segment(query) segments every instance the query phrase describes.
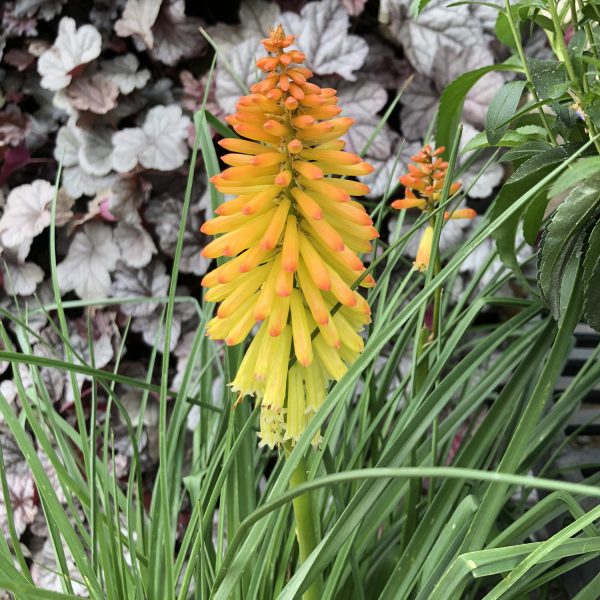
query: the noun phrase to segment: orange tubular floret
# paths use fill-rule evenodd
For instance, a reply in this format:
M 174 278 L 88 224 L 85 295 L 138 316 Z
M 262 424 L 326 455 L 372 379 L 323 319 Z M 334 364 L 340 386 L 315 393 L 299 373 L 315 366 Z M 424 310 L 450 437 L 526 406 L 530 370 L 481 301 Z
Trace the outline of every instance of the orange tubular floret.
M 286 271 L 292 273 L 296 271 L 298 266 L 299 252 L 299 235 L 297 221 L 296 217 L 293 215 L 288 215 L 282 249 L 282 268 Z
M 392 202 L 392 207 L 398 210 L 402 210 L 412 208 L 418 208 L 423 211 L 426 205 L 426 201 L 422 199 L 412 198 L 406 198 L 404 199 L 399 199 Z
M 236 197 L 231 200 L 227 201 L 220 205 L 214 210 L 217 215 L 224 216 L 231 215 L 236 213 L 242 211 L 246 203 L 251 196 L 242 195 Z
M 295 160 L 293 164 L 294 169 L 301 175 L 309 179 L 321 179 L 324 177 L 324 173 L 322 169 L 317 166 L 313 163 L 303 161 L 299 160 Z
M 273 151 L 272 149 L 261 144 L 237 138 L 224 138 L 218 142 L 220 146 L 230 151 L 246 154 L 254 155 L 262 153 L 269 153 Z
M 291 192 L 297 204 L 297 206 L 300 212 L 309 219 L 318 220 L 323 218 L 323 212 L 321 207 L 310 194 L 307 193 L 298 188 L 294 188 Z
M 365 346 L 359 333 L 369 321 L 370 309 L 366 300 L 351 287 L 365 267 L 356 253 L 371 250 L 370 241 L 378 235 L 366 210 L 351 197 L 368 194 L 369 187 L 349 178 L 369 174 L 374 169 L 357 155 L 344 151 L 345 142 L 339 138 L 353 125 L 353 119 L 342 116 L 335 90 L 311 83 L 312 72 L 303 65 L 305 54 L 291 48 L 295 40 L 279 26 L 262 42 L 269 55 L 257 59 L 264 78 L 251 86 L 251 93 L 241 97 L 227 121 L 243 139 L 225 138 L 218 143 L 227 151 L 222 160 L 228 167 L 210 181 L 222 193 L 236 195 L 216 209 L 217 216 L 203 224 L 201 231 L 207 235 L 218 235 L 202 251 L 206 258 L 229 257 L 201 280 L 207 302 L 220 302 L 216 317 L 207 324 L 207 336 L 230 345 L 241 343 L 253 330 L 257 331 L 231 384 L 240 397 L 253 394 L 261 406 L 260 429 L 261 445 L 278 446 L 285 438 L 293 444 L 323 401 L 330 381 L 341 377 Z M 446 167 L 437 153 L 433 162 L 422 161 L 410 171 L 410 182 L 439 195 L 444 180 L 437 175 Z M 375 284 L 370 274 L 361 283 L 365 288 Z M 336 304 L 339 310 L 332 319 L 331 312 Z M 457 210 L 451 218 L 467 214 Z
M 299 234 L 299 248 L 300 254 L 315 285 L 321 290 L 329 290 L 331 287 L 331 280 L 329 272 L 326 265 L 312 244 L 306 236 Z

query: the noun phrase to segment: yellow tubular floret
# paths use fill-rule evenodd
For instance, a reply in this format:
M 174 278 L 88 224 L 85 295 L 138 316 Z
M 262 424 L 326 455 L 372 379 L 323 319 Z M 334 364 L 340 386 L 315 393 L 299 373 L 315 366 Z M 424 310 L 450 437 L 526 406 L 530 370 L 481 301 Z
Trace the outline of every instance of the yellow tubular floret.
M 306 308 L 304 305 L 302 294 L 295 288 L 292 292 L 290 300 L 292 330 L 293 334 L 293 344 L 296 357 L 299 363 L 304 366 L 308 366 L 313 361 L 313 355 L 311 337 L 312 330 L 309 327 L 309 321 Z

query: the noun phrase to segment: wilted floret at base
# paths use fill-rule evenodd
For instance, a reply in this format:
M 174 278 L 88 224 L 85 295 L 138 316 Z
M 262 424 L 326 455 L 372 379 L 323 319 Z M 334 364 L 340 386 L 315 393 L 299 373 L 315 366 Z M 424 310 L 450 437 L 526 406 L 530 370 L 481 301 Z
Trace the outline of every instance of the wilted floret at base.
M 276 446 L 286 440 L 296 441 L 325 398 L 329 382 L 340 379 L 365 346 L 360 333 L 370 319 L 370 309 L 365 299 L 352 286 L 365 269 L 358 255 L 371 250 L 371 240 L 379 236 L 365 208 L 351 197 L 366 195 L 369 187 L 348 177 L 370 174 L 374 169 L 357 155 L 345 151 L 342 137 L 352 125 L 353 120 L 340 115 L 335 89 L 322 88 L 308 81 L 312 74 L 302 63 L 305 56 L 297 50 L 287 50 L 295 40 L 279 27 L 262 43 L 270 55 L 256 61 L 266 76 L 251 88 L 251 93 L 239 100 L 235 113 L 226 120 L 243 139 L 227 138 L 218 143 L 229 152 L 222 161 L 230 167 L 211 180 L 220 192 L 235 196 L 216 209 L 217 216 L 203 225 L 202 232 L 217 236 L 203 251 L 204 257 L 229 259 L 205 276 L 206 300 L 221 303 L 214 318 L 207 324 L 207 336 L 231 345 L 242 343 L 252 332 L 256 331 L 231 386 L 241 396 L 254 395 L 261 404 L 260 434 L 261 445 Z M 366 288 L 376 283 L 369 275 L 360 284 Z

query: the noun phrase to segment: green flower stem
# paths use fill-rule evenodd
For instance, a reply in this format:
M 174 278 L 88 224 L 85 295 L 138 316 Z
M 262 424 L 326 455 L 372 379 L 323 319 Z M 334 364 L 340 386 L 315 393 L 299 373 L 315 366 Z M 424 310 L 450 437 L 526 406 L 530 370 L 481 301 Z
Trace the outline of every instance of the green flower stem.
M 505 11 L 513 37 L 519 58 L 521 63 L 532 94 L 536 102 L 539 103 L 540 99 L 535 89 L 530 71 L 526 59 L 518 30 L 512 14 L 512 8 L 509 0 L 505 0 Z M 549 124 L 546 116 L 543 110 L 543 107 L 539 107 L 538 110 L 541 121 L 551 140 L 554 145 L 558 145 L 558 142 Z
M 548 7 L 555 30 L 556 41 L 561 55 L 559 57 L 565 65 L 569 78 L 576 90 L 580 91 L 580 87 L 564 41 L 564 32 L 562 28 L 562 24 L 558 12 L 556 2 L 553 0 L 548 0 Z
M 559 326 L 556 337 L 540 376 L 497 470 L 501 473 L 513 473 L 518 472 L 521 460 L 526 454 L 527 447 L 546 404 L 562 371 L 563 365 L 570 348 L 572 335 L 580 317 L 583 298 L 583 286 L 576 283 L 573 287 L 568 305 Z M 480 505 L 486 508 L 477 512 L 461 551 L 479 550 L 483 548 L 494 523 L 504 503 L 509 486 L 505 485 L 493 485 L 488 487 Z M 575 281 L 580 282 L 583 268 L 580 262 Z
M 432 320 L 432 330 L 429 339 L 432 342 L 438 338 L 440 326 L 442 294 L 442 286 L 438 286 L 434 293 L 434 300 Z M 439 249 L 436 255 L 434 269 L 434 277 L 437 277 L 441 270 L 441 261 L 439 255 Z
M 555 30 L 556 40 L 560 54 L 559 58 L 565 65 L 571 84 L 575 90 L 579 99 L 583 96 L 582 88 L 576 74 L 565 43 L 561 20 L 558 14 L 557 5 L 555 0 L 548 0 L 548 7 Z M 594 124 L 587 114 L 584 108 L 584 118 L 590 139 L 594 139 L 597 135 L 597 131 Z M 600 141 L 595 138 L 594 144 L 599 154 L 600 152 Z
M 583 27 L 588 43 L 593 54 L 596 59 L 600 59 L 600 54 L 596 46 L 590 24 L 588 23 L 584 23 Z M 580 10 L 583 14 L 584 5 L 583 0 L 577 0 L 577 4 Z M 600 11 L 593 5 L 595 4 L 590 4 L 596 15 L 600 20 Z
M 299 548 L 300 562 L 302 565 L 317 545 L 317 536 L 314 517 L 314 511 L 311 493 L 306 493 L 293 498 L 293 505 L 296 524 L 295 531 Z M 298 464 L 291 477 L 289 486 L 290 490 L 307 483 L 306 477 L 307 469 L 305 460 L 303 457 Z M 321 596 L 322 583 L 320 578 L 317 578 L 306 591 L 303 596 L 303 600 L 319 600 Z M 284 446 L 287 458 L 292 450 L 291 445 L 285 443 Z

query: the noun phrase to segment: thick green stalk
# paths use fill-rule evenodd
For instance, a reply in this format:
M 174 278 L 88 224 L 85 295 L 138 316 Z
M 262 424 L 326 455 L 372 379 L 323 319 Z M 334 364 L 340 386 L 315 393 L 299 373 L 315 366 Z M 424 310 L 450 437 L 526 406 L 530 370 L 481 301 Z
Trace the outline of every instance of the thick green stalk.
M 560 375 L 572 342 L 572 335 L 580 317 L 583 297 L 583 286 L 577 284 L 573 287 L 567 308 L 561 321 L 551 350 L 527 405 L 498 467 L 497 471 L 503 473 L 516 473 L 525 454 L 538 421 Z M 487 489 L 480 506 L 462 547 L 462 552 L 483 549 L 494 522 L 504 503 L 509 486 L 505 485 L 491 485 Z M 575 281 L 580 281 L 582 268 L 580 263 Z
M 582 88 L 578 79 L 572 63 L 565 43 L 561 20 L 558 14 L 557 6 L 555 0 L 549 0 L 548 5 L 549 10 L 555 31 L 555 36 L 560 55 L 558 57 L 564 64 L 572 86 L 577 94 L 579 102 L 583 95 Z M 590 139 L 594 139 L 596 149 L 600 154 L 600 141 L 596 139 L 597 131 L 593 122 L 584 110 L 584 118 Z
M 317 545 L 317 537 L 314 516 L 314 511 L 312 499 L 312 494 L 306 493 L 293 498 L 293 505 L 296 525 L 295 530 L 299 548 L 300 562 L 302 565 Z M 291 477 L 289 486 L 291 490 L 307 482 L 306 476 L 307 470 L 305 459 L 303 457 L 296 467 Z M 321 596 L 322 583 L 319 577 L 311 585 L 303 595 L 303 600 L 319 600 Z M 291 447 L 286 444 L 284 446 L 287 457 L 291 451 Z
M 593 54 L 596 59 L 600 59 L 600 54 L 598 51 L 589 22 L 585 22 L 583 26 L 588 43 Z M 583 13 L 584 5 L 583 0 L 576 0 L 580 11 Z M 596 7 L 592 3 L 590 5 L 596 14 L 596 17 L 600 18 L 600 13 Z
M 525 75 L 529 85 L 529 88 L 536 102 L 538 104 L 540 100 L 533 84 L 532 76 L 527 63 L 522 44 L 520 35 L 513 17 L 510 0 L 505 0 L 505 11 L 513 37 L 519 58 L 522 64 Z M 553 144 L 558 146 L 558 142 L 549 124 L 546 116 L 543 110 L 543 107 L 539 107 L 538 112 L 543 125 L 547 132 Z

